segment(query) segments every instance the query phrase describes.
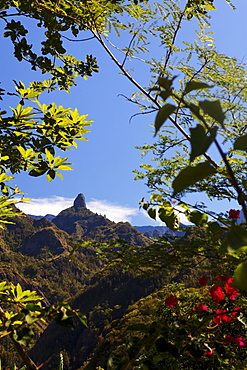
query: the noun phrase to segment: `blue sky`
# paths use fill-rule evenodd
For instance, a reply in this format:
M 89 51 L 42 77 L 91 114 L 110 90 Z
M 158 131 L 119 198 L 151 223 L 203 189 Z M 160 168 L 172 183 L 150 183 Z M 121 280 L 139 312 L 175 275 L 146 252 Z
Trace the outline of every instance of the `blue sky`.
M 96 42 L 92 41 L 87 43 L 71 44 L 68 48 L 69 53 L 74 54 L 83 59 L 85 54 L 92 54 L 99 60 L 100 72 L 87 80 L 78 79 L 76 87 L 72 88 L 70 94 L 63 92 L 57 92 L 49 95 L 49 100 L 66 107 L 78 108 L 81 114 L 88 114 L 88 119 L 94 121 L 91 127 L 91 132 L 87 134 L 88 142 L 79 142 L 79 148 L 68 154 L 73 165 L 73 171 L 64 172 L 64 180 L 57 179 L 49 184 L 45 178 L 32 178 L 25 173 L 17 176 L 12 182 L 34 200 L 30 204 L 19 206 L 27 213 L 44 215 L 48 213 L 57 214 L 63 209 L 71 206 L 78 193 L 84 193 L 89 210 L 103 214 L 115 221 L 128 221 L 135 225 L 146 225 L 156 223 L 138 209 L 138 203 L 142 197 L 149 198 L 148 190 L 143 181 L 134 181 L 132 170 L 137 169 L 142 161 L 139 155 L 139 151 L 133 148 L 146 143 L 152 143 L 153 139 L 150 126 L 154 121 L 154 115 L 139 116 L 129 121 L 130 117 L 138 112 L 138 108 L 124 99 L 120 94 L 128 96 L 136 90 L 119 72 L 106 54 Z M 247 24 L 246 20 L 247 8 L 247 2 L 238 0 L 234 2 L 238 10 L 233 11 L 223 0 L 217 0 L 218 10 L 212 13 L 212 30 L 215 34 L 217 48 L 223 53 L 236 57 L 240 60 L 246 61 L 247 55 Z M 29 65 L 17 62 L 12 56 L 12 47 L 9 40 L 2 39 L 2 56 L 0 63 L 2 74 L 1 87 L 14 91 L 12 79 L 21 80 L 25 83 L 43 78 L 36 73 L 31 71 Z M 134 63 L 136 79 L 143 85 L 148 85 L 149 81 L 146 65 Z M 185 31 L 182 36 L 189 39 L 194 35 L 193 22 Z M 30 38 L 34 43 L 38 36 L 36 28 L 31 28 Z M 221 204 L 215 209 L 223 212 L 224 208 L 229 209 L 229 205 Z M 157 45 L 151 45 L 152 52 L 156 52 Z M 8 105 L 15 105 L 13 101 L 7 100 Z

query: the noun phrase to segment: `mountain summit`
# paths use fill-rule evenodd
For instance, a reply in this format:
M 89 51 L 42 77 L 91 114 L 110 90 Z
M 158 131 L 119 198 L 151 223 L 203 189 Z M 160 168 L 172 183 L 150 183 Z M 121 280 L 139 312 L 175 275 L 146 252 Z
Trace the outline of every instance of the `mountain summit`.
M 116 223 L 108 219 L 104 216 L 98 214 L 91 211 L 87 208 L 84 195 L 80 192 L 74 201 L 73 206 L 61 211 L 52 221 L 58 228 L 81 240 L 108 241 L 113 239 L 117 240 L 119 239 L 124 240 L 135 245 L 144 246 L 149 244 L 149 240 L 132 226 L 127 222 L 122 222 Z
M 80 208 L 87 208 L 86 205 L 86 203 L 84 195 L 81 193 L 79 194 L 78 195 L 74 201 L 73 205 L 76 210 L 78 210 Z

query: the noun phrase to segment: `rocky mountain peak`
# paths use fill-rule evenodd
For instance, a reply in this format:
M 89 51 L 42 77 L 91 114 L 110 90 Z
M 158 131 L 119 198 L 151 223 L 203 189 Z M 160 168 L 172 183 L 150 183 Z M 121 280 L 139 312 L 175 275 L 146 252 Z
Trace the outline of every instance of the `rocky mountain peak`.
M 86 203 L 84 195 L 81 192 L 80 195 L 79 193 L 74 201 L 74 204 L 73 205 L 76 210 L 78 210 L 80 208 L 86 208 Z

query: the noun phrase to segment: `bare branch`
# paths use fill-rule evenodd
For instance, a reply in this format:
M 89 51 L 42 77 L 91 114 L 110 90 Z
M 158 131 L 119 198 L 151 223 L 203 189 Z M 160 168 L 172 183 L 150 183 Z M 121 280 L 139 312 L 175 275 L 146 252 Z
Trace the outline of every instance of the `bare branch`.
M 60 36 L 62 37 L 69 41 L 74 42 L 80 42 L 87 41 L 91 40 L 95 38 L 95 36 L 89 37 L 90 38 L 80 39 L 72 39 L 66 36 L 62 35 Z

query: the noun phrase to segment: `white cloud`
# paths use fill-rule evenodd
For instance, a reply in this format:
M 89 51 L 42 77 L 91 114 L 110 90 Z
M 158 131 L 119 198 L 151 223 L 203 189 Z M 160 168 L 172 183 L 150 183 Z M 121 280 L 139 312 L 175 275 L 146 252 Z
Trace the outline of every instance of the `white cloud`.
M 73 204 L 74 199 L 72 198 L 68 198 L 56 196 L 51 196 L 53 197 L 45 198 L 34 198 L 30 200 L 32 201 L 17 204 L 17 207 L 27 214 L 44 216 L 47 214 L 51 214 L 56 215 L 63 210 L 72 206 Z
M 26 203 L 21 203 L 17 204 L 17 207 L 27 214 L 44 216 L 47 214 L 51 214 L 56 215 L 63 210 L 72 206 L 75 198 L 68 198 L 56 196 L 53 196 L 48 198 L 33 198 L 30 202 Z M 139 211 L 138 209 L 132 208 L 111 203 L 105 200 L 92 199 L 90 202 L 86 202 L 87 206 L 92 212 L 104 215 L 109 219 L 116 222 L 125 221 L 131 222 L 131 216 L 135 216 L 138 215 Z
M 87 206 L 92 212 L 97 213 L 102 215 L 106 215 L 107 218 L 115 222 L 126 221 L 131 223 L 131 216 L 135 216 L 138 215 L 139 211 L 138 209 L 132 208 L 111 203 L 105 200 L 100 200 L 94 199 L 91 201 L 87 202 Z
M 156 221 L 150 218 L 147 212 L 143 210 L 139 210 L 138 208 L 133 208 L 126 206 L 122 206 L 118 204 L 112 203 L 106 200 L 91 199 L 90 201 L 86 202 L 87 208 L 94 212 L 105 216 L 112 221 L 118 222 L 122 221 L 125 222 L 129 222 L 134 225 L 149 225 L 166 226 L 158 217 Z M 48 198 L 33 198 L 31 201 L 17 204 L 17 207 L 27 214 L 43 216 L 47 214 L 57 215 L 63 210 L 72 206 L 75 198 L 69 198 L 57 196 L 53 196 Z M 179 213 L 181 223 L 186 224 L 190 224 L 186 218 L 182 213 Z M 183 209 L 179 207 L 175 207 L 182 211 Z

